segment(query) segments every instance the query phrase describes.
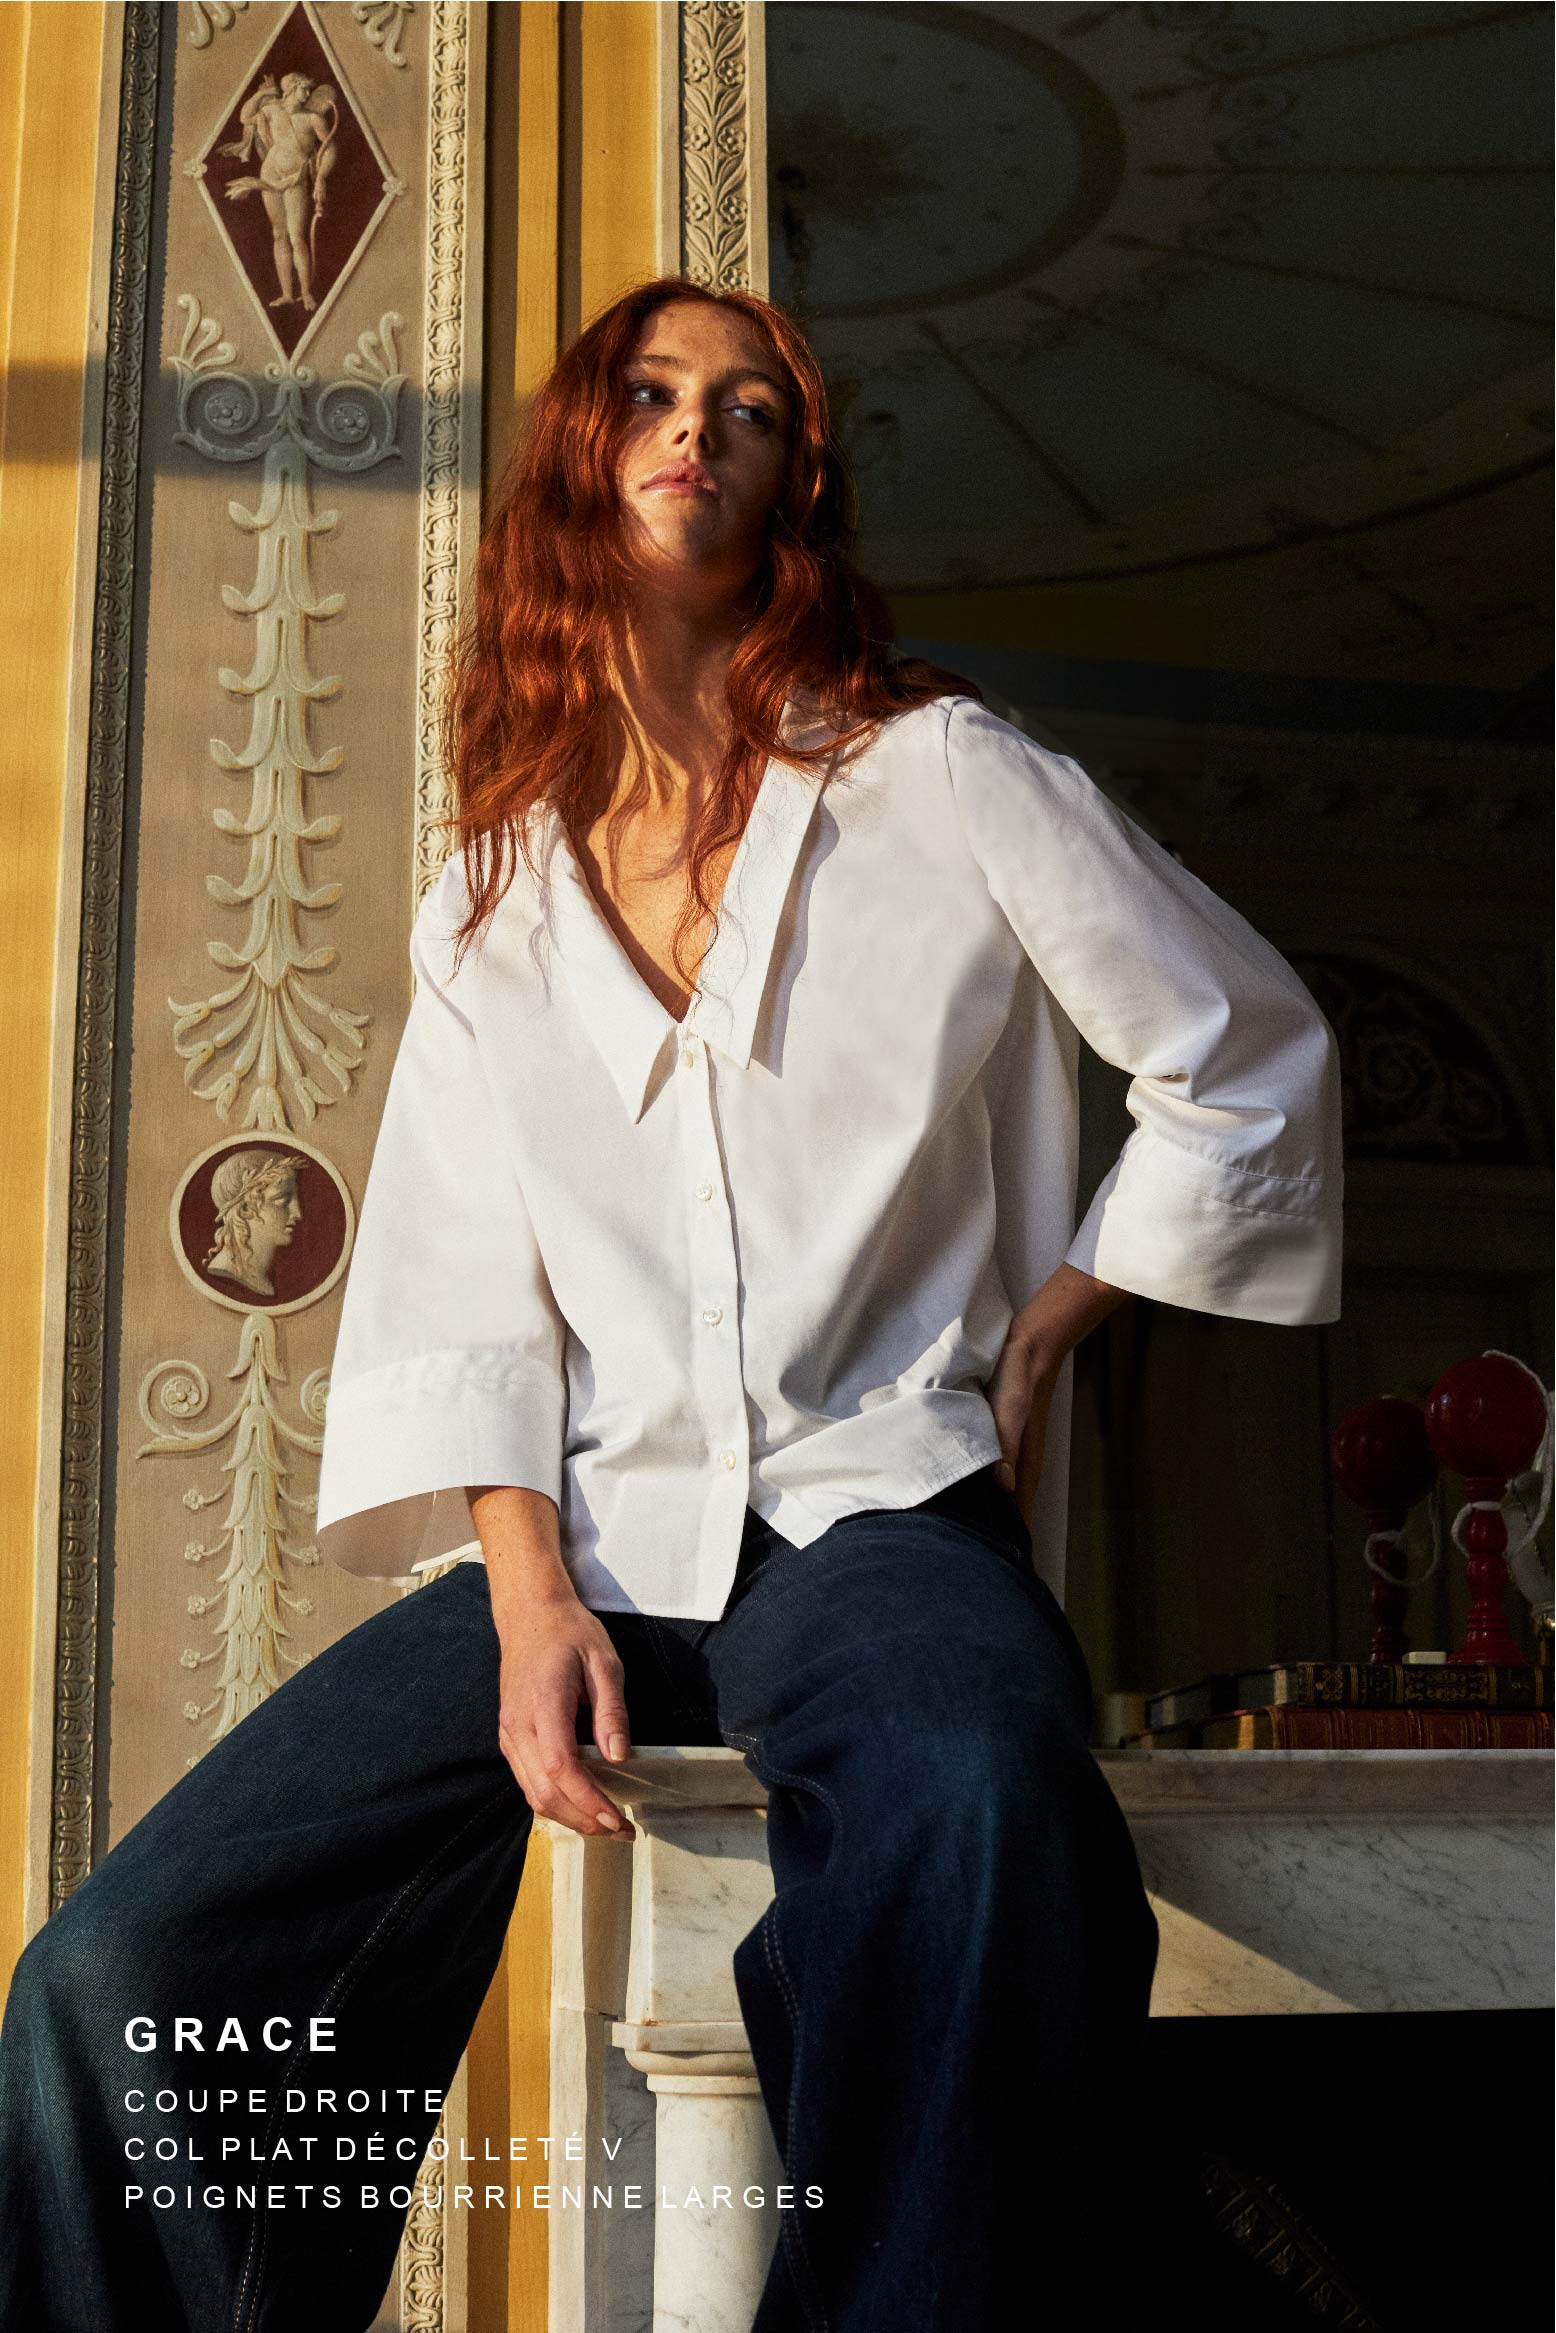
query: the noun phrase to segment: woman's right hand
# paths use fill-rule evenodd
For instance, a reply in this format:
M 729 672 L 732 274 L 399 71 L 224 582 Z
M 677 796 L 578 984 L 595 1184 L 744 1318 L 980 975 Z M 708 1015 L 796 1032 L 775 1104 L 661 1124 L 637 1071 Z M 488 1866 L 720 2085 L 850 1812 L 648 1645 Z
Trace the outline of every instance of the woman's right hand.
M 510 1614 L 499 1632 L 501 1646 L 499 1744 L 532 1810 L 587 1837 L 608 1836 L 629 1839 L 636 1836 L 625 1814 L 591 1778 L 580 1757 L 576 1731 L 577 1709 L 584 1698 L 592 1705 L 594 1738 L 602 1754 L 616 1761 L 630 1754 L 630 1738 L 622 1664 L 602 1622 L 568 1590 L 565 1594 L 527 1602 L 521 1614 Z
M 483 1551 L 500 1654 L 499 1744 L 534 1814 L 556 1821 L 586 1837 L 634 1838 L 628 1818 L 590 1776 L 580 1757 L 576 1728 L 580 1701 L 591 1703 L 596 1746 L 613 1763 L 631 1755 L 622 1663 L 601 1620 L 577 1597 L 560 1555 L 558 1508 L 548 1496 L 528 1489 L 500 1485 L 470 1487 L 466 1494 Z

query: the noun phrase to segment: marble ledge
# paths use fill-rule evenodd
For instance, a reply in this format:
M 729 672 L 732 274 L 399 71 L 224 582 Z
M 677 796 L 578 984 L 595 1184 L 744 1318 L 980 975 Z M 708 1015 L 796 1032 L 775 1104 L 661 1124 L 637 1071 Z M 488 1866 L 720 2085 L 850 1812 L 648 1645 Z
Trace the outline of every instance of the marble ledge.
M 1133 1821 L 1222 1816 L 1242 1818 L 1451 1817 L 1547 1818 L 1552 1815 L 1556 1751 L 1509 1749 L 1464 1750 L 1118 1749 L 1094 1752 L 1124 1812 Z
M 582 1747 L 580 1762 L 602 1789 L 619 1804 L 645 1811 L 746 1808 L 765 1810 L 768 1791 L 746 1765 L 743 1752 L 720 1746 L 646 1745 L 618 1764 L 608 1760 L 593 1746 Z
M 1158 1821 L 1180 1816 L 1255 1818 L 1376 1816 L 1549 1818 L 1553 1811 L 1556 1752 L 1541 1750 L 1283 1750 L 1101 1749 L 1093 1753 L 1129 1819 Z M 737 1749 L 709 1746 L 647 1745 L 618 1766 L 587 1747 L 581 1761 L 615 1802 L 640 1810 L 765 1808 L 767 1792 Z

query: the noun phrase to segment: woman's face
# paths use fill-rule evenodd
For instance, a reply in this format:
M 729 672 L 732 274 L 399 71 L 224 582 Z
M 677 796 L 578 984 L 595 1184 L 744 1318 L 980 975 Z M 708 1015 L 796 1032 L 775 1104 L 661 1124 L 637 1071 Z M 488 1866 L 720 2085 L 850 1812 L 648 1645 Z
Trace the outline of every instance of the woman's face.
M 628 419 L 618 459 L 617 484 L 635 553 L 661 587 L 698 596 L 738 593 L 763 562 L 769 518 L 784 482 L 791 400 L 777 360 L 763 337 L 743 317 L 701 302 L 677 300 L 655 311 L 641 328 L 623 377 Z

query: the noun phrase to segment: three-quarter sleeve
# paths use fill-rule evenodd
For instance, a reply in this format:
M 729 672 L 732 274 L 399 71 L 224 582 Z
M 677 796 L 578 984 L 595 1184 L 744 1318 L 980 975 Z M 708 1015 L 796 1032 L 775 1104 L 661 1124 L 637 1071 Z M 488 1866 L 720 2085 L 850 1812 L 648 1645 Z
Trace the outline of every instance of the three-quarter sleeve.
M 392 1070 L 349 1265 L 326 1409 L 317 1516 L 319 1545 L 332 1560 L 358 1573 L 391 1578 L 474 1541 L 465 1487 L 498 1483 L 540 1491 L 559 1502 L 566 1407 L 564 1332 L 519 1183 L 495 1114 L 472 1028 L 450 979 L 451 942 L 435 890 L 419 914 L 409 948 L 417 985 Z
M 1101 1058 L 1131 1074 L 1126 1104 L 1136 1123 L 1076 1233 L 1066 1260 L 1105 1282 L 1141 1295 L 1216 1314 L 1287 1325 L 1335 1320 L 1340 1314 L 1342 1160 L 1338 1052 L 1332 1032 L 1297 973 L 1251 925 L 1110 801 L 1073 759 L 1042 747 L 971 699 L 957 699 L 949 713 L 945 747 L 961 826 L 997 904 L 1059 1007 Z

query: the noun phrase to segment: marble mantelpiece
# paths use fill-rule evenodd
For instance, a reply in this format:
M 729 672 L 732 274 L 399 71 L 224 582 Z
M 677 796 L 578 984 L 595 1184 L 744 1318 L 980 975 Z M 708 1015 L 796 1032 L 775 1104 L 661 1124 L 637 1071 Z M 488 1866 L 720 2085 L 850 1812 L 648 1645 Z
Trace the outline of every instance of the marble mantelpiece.
M 1112 1750 L 1095 1753 L 1128 1821 L 1162 1937 L 1151 2011 L 1157 2017 L 1543 2007 L 1552 2001 L 1552 1753 L 1541 1751 Z M 734 1990 L 731 1954 L 772 1895 L 765 1840 L 765 1791 L 739 1752 L 719 1747 L 645 1747 L 621 1767 L 584 1752 L 598 1783 L 631 1814 L 638 1836 L 630 1846 L 549 1826 L 554 1842 L 552 2128 L 584 2132 L 591 2163 L 603 2136 L 620 2141 L 614 2167 L 656 2194 L 656 2170 L 717 2162 L 766 2192 L 778 2176 Z M 776 2235 L 776 2213 L 744 2216 L 735 2238 L 719 2219 L 664 2213 L 651 2234 L 644 2217 L 582 2211 L 553 2215 L 549 2333 L 655 2333 L 696 2323 L 699 2333 L 745 2333 Z
M 1532 2007 L 1552 2001 L 1552 1755 L 1542 1751 L 1424 1751 L 1163 1750 L 1098 1753 L 1127 1817 L 1162 1934 L 1152 2015 L 1230 2015 Z
M 1526 1750 L 1114 1750 L 1095 1753 L 1130 1825 L 1162 1936 L 1152 2014 L 1187 2015 L 1528 2007 L 1551 2003 L 1552 1753 Z M 587 1753 L 604 1789 L 632 1811 L 640 1829 L 629 1932 L 643 1979 L 631 2019 L 639 2046 L 660 2019 L 696 2025 L 681 2047 L 727 2046 L 738 2017 L 727 1958 L 771 1891 L 760 1871 L 765 1792 L 737 1751 L 720 1748 L 645 1748 L 623 1769 Z M 658 1895 L 664 1915 L 650 1942 L 644 1919 Z M 709 1859 L 698 1877 L 699 1840 Z

